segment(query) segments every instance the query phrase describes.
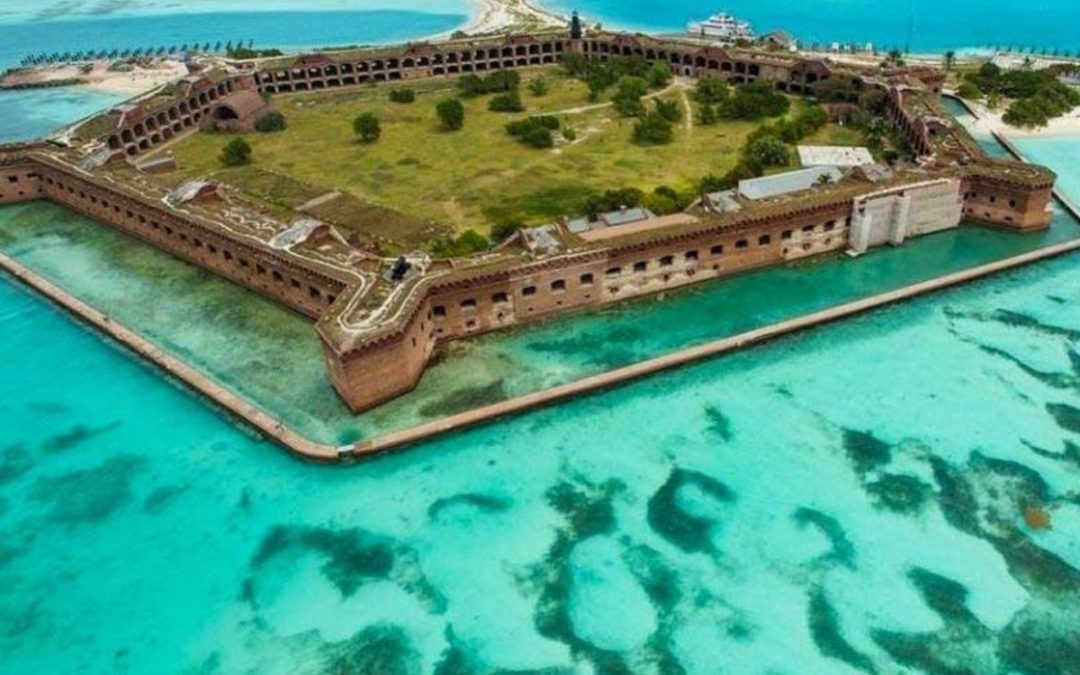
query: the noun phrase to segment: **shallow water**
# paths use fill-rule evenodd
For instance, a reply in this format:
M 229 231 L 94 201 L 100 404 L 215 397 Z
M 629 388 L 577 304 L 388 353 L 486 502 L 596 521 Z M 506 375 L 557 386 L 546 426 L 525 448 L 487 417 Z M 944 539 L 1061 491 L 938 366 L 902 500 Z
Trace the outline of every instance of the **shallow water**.
M 942 673 L 945 664 L 978 672 L 1075 673 L 1080 625 L 1080 389 L 1080 267 L 1072 256 L 483 428 L 360 466 L 334 469 L 301 464 L 232 425 L 192 396 L 18 287 L 0 283 L 0 536 L 0 626 L 0 672 L 432 672 L 483 672 L 597 665 L 606 673 L 623 664 L 634 672 L 761 673 L 895 672 L 901 667 Z M 1052 530 L 1031 530 L 1022 518 L 1025 508 L 1048 514 Z

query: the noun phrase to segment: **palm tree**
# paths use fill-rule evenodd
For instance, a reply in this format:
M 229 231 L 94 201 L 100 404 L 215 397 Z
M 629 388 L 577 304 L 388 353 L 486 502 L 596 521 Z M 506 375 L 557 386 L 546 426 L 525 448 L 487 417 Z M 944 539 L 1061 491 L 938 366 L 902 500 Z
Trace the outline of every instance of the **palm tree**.
M 951 71 L 955 63 L 955 59 L 956 55 L 954 50 L 949 50 L 944 53 L 944 64 L 946 71 Z

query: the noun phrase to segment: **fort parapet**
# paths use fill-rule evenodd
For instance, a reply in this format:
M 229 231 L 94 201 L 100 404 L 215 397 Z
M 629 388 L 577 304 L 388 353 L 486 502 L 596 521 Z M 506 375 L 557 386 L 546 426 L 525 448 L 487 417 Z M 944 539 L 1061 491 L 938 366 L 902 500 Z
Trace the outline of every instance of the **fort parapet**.
M 697 41 L 597 32 L 576 40 L 561 34 L 521 35 L 325 53 L 246 63 L 235 73 L 192 78 L 88 120 L 65 135 L 69 147 L 37 142 L 0 148 L 0 204 L 46 198 L 109 224 L 148 243 L 271 298 L 315 320 L 332 384 L 353 411 L 366 410 L 414 388 L 440 343 L 572 311 L 599 306 L 789 260 L 848 249 L 856 252 L 956 226 L 965 218 L 1022 232 L 1049 226 L 1054 174 L 1042 167 L 991 158 L 940 107 L 941 73 L 925 69 L 839 69 L 825 61 L 792 54 L 711 46 Z M 360 255 L 341 240 L 308 245 L 314 229 L 281 223 L 227 201 L 218 209 L 159 193 L 149 182 L 115 180 L 95 172 L 103 164 L 140 154 L 210 119 L 233 120 L 255 107 L 250 93 L 278 94 L 554 63 L 568 51 L 601 60 L 623 55 L 667 62 L 683 77 L 722 77 L 736 83 L 766 81 L 787 94 L 812 94 L 817 84 L 835 77 L 847 78 L 857 90 L 877 87 L 884 92 L 889 117 L 919 156 L 918 165 L 877 175 L 858 171 L 836 183 L 752 202 L 736 212 L 719 213 L 700 208 L 677 222 L 626 228 L 602 239 L 580 242 L 554 254 L 499 251 L 469 259 L 416 262 L 409 274 L 394 279 L 390 261 Z

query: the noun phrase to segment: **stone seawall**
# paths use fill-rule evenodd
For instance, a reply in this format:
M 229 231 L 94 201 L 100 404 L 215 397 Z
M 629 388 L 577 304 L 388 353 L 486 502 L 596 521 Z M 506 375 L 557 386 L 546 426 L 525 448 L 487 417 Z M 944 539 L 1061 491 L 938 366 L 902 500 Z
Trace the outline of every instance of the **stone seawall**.
M 337 448 L 313 442 L 300 435 L 269 414 L 261 410 L 176 357 L 163 350 L 134 331 L 120 324 L 4 254 L 0 253 L 0 268 L 72 314 L 129 348 L 138 355 L 155 364 L 168 374 L 180 380 L 224 409 L 249 424 L 263 434 L 297 455 L 307 459 L 325 462 L 339 460 Z
M 245 239 L 220 227 L 200 222 L 184 213 L 114 188 L 104 182 L 71 169 L 41 162 L 28 161 L 0 171 L 0 204 L 47 199 L 108 225 L 168 253 L 263 295 L 313 319 L 320 318 L 348 288 L 346 282 L 295 257 L 280 254 L 259 241 Z

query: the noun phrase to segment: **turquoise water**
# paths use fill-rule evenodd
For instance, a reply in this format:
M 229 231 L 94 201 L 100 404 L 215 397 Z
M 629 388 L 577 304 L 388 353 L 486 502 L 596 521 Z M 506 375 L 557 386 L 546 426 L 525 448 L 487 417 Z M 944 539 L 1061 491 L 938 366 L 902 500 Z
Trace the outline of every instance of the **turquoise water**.
M 0 670 L 4 673 L 783 673 L 1078 673 L 1080 657 L 1080 258 L 1070 256 L 458 435 L 360 466 L 328 468 L 298 462 L 7 278 L 0 277 Z M 1076 235 L 1075 225 L 1063 217 L 1049 234 L 1021 237 L 965 227 L 851 261 L 818 261 L 696 288 L 667 297 L 461 344 L 400 407 L 362 418 L 349 434 L 393 427 L 475 397 L 561 381 L 872 289 Z M 340 406 L 325 385 L 310 326 L 297 316 L 55 206 L 34 204 L 0 210 L 0 246 L 118 312 L 156 338 L 262 402 L 305 404 L 316 414 L 297 423 L 317 434 L 342 434 Z M 1074 143 L 1020 143 L 1024 153 L 1057 169 L 1071 191 L 1080 173 Z M 161 303 L 154 277 L 173 292 Z
M 804 42 L 829 43 L 835 41 L 858 44 L 872 43 L 879 49 L 910 47 L 914 52 L 939 52 L 949 49 L 982 49 L 988 47 L 1054 49 L 1076 51 L 1075 27 L 1080 19 L 1080 6 L 1073 0 L 1033 0 L 1029 2 L 1010 0 L 903 0 L 899 2 L 880 2 L 876 0 L 817 0 L 810 2 L 783 0 L 729 0 L 718 4 L 713 0 L 682 0 L 678 2 L 659 2 L 655 0 L 545 0 L 544 5 L 566 12 L 577 9 L 592 23 L 600 22 L 609 27 L 632 28 L 649 31 L 682 31 L 689 21 L 703 19 L 720 10 L 725 10 L 750 21 L 759 32 L 786 30 Z
M 1080 200 L 1080 137 L 1016 137 L 1011 139 L 1028 160 L 1054 168 L 1058 174 L 1057 186 L 1075 202 Z
M 1069 257 L 564 405 L 440 440 L 401 455 L 339 470 L 302 464 L 235 427 L 191 396 L 18 287 L 0 283 L 0 535 L 0 671 L 7 673 L 132 672 L 388 673 L 529 671 L 670 673 L 863 672 L 1077 672 L 1080 617 L 1080 369 L 1080 267 Z M 1031 530 L 1023 511 L 1048 514 L 1051 530 Z

